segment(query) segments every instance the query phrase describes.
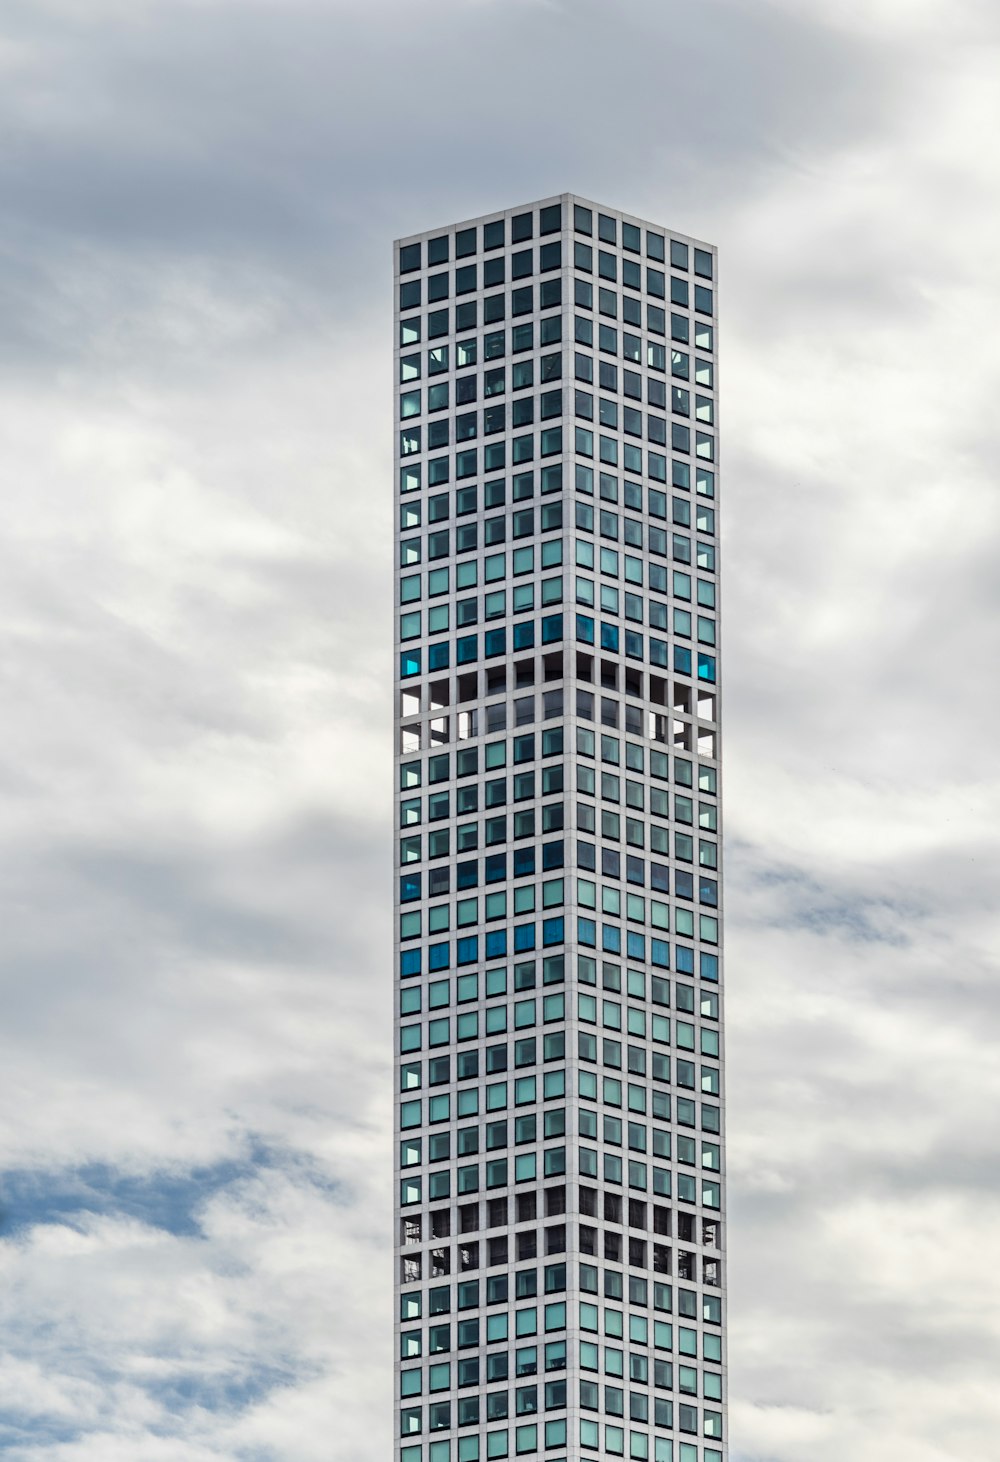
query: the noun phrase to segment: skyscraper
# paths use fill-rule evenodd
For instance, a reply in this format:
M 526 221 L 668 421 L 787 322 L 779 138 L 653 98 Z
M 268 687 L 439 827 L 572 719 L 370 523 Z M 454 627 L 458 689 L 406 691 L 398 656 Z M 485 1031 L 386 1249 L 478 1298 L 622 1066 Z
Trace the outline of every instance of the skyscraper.
M 401 1462 L 482 1462 L 504 1458 L 725 1462 L 725 1401 L 715 283 L 715 250 L 684 235 L 566 194 L 402 239 L 396 244 L 397 677 L 395 691 L 397 786 L 397 1454 Z

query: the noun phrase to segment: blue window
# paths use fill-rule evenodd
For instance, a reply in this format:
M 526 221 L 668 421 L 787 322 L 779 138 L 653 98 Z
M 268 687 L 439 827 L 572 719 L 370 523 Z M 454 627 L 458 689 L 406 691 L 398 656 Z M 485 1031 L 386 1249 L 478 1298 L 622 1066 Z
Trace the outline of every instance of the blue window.
M 504 654 L 506 650 L 506 632 L 504 628 L 487 631 L 484 635 L 484 653 L 486 658 Z
M 478 658 L 478 635 L 470 635 L 456 640 L 456 664 L 463 664 L 473 662 Z
M 675 948 L 676 971 L 680 973 L 694 975 L 694 951 L 689 947 L 678 944 Z
M 690 676 L 692 668 L 691 657 L 691 651 L 685 647 L 674 645 L 674 672 Z
M 513 626 L 513 650 L 517 651 L 532 648 L 534 644 L 534 621 L 528 621 Z
M 663 968 L 669 968 L 669 942 L 664 940 L 653 938 L 651 942 L 651 962 L 656 966 Z
M 400 975 L 404 978 L 421 974 L 421 949 L 410 949 L 402 952 L 400 958 Z
M 428 671 L 436 671 L 448 668 L 449 664 L 449 645 L 445 642 L 428 646 Z
M 400 876 L 400 902 L 407 902 L 421 898 L 422 875 L 418 872 Z
M 602 649 L 608 650 L 617 653 L 619 649 L 619 631 L 618 626 L 601 621 L 601 627 L 600 644 Z
M 430 945 L 428 949 L 428 970 L 436 970 L 447 969 L 450 964 L 450 945 L 446 941 Z
M 560 916 L 547 919 L 543 921 L 543 946 L 550 946 L 564 943 L 564 918 Z
M 494 930 L 487 932 L 485 940 L 486 948 L 485 956 L 487 960 L 504 957 L 507 953 L 507 939 L 505 930 Z
M 577 635 L 577 640 L 589 644 L 594 644 L 594 622 L 593 618 L 578 613 L 576 617 Z
M 456 962 L 460 965 L 478 962 L 478 936 L 473 935 L 459 938 L 456 943 Z
M 515 848 L 513 862 L 513 876 L 516 878 L 533 875 L 535 871 L 535 851 L 533 847 Z
M 596 922 L 586 918 L 578 917 L 578 939 L 580 943 L 592 947 L 596 947 Z
M 604 924 L 602 928 L 602 947 L 605 952 L 614 953 L 621 953 L 621 930 L 616 926 Z
M 545 617 L 542 621 L 542 644 L 548 644 L 555 643 L 563 639 L 563 616 L 559 614 Z
M 699 652 L 698 657 L 698 679 L 714 683 L 716 680 L 716 662 L 715 658 L 706 654 Z
M 635 931 L 629 931 L 627 934 L 627 954 L 629 958 L 633 958 L 641 961 L 645 961 L 645 936 Z
M 695 307 L 696 311 L 711 315 L 713 311 L 713 294 L 712 289 L 705 286 L 695 285 Z
M 700 957 L 700 974 L 702 979 L 717 982 L 719 977 L 719 965 L 718 956 L 707 952 L 701 952 Z
M 536 931 L 534 923 L 528 923 L 516 927 L 514 931 L 514 953 L 520 953 L 534 950 L 536 946 Z
M 400 674 L 403 679 L 421 674 L 421 652 L 418 648 L 400 653 Z

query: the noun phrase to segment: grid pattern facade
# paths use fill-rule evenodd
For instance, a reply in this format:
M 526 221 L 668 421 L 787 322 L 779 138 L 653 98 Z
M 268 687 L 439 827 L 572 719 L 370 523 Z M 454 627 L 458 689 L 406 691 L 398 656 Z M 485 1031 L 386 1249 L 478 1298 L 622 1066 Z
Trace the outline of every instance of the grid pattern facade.
M 710 246 L 568 194 L 400 240 L 395 246 L 396 634 L 396 1213 L 397 1317 L 396 1454 L 400 1462 L 480 1462 L 505 1458 L 725 1462 L 726 1444 L 716 398 L 716 257 Z

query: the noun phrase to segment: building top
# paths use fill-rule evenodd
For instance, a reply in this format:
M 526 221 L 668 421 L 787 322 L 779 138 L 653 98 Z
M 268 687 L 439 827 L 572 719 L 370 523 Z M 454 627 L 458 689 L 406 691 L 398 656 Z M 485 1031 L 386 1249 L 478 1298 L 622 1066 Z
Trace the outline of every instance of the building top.
M 430 238 L 452 234 L 457 237 L 463 233 L 496 222 L 539 215 L 539 235 L 553 234 L 567 230 L 628 249 L 630 245 L 624 238 L 625 227 L 643 231 L 654 240 L 652 247 L 657 248 L 656 239 L 663 244 L 663 256 L 653 253 L 648 257 L 668 259 L 670 239 L 715 257 L 717 253 L 716 246 L 686 233 L 571 193 L 565 193 L 490 212 L 443 226 L 439 224 L 417 233 L 401 237 L 394 242 L 397 251 Z M 484 239 L 482 247 L 486 251 L 519 240 L 506 232 L 494 245 Z M 649 241 L 633 239 L 632 248 L 648 255 Z M 607 236 L 601 234 L 601 218 L 616 224 L 613 239 L 606 223 Z M 465 241 L 469 254 L 480 252 L 477 247 Z M 524 239 L 536 236 L 533 231 L 523 235 Z

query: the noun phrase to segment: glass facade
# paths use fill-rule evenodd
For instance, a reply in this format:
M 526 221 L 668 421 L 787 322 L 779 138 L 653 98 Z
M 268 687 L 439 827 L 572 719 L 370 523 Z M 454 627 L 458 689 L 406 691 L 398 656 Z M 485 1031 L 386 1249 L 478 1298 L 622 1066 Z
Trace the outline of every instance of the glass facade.
M 726 1459 L 725 1344 L 715 250 L 690 238 L 568 194 L 413 236 L 395 244 L 396 726 L 396 1454 L 401 1462 L 477 1462 L 510 1457 L 716 1462 Z

